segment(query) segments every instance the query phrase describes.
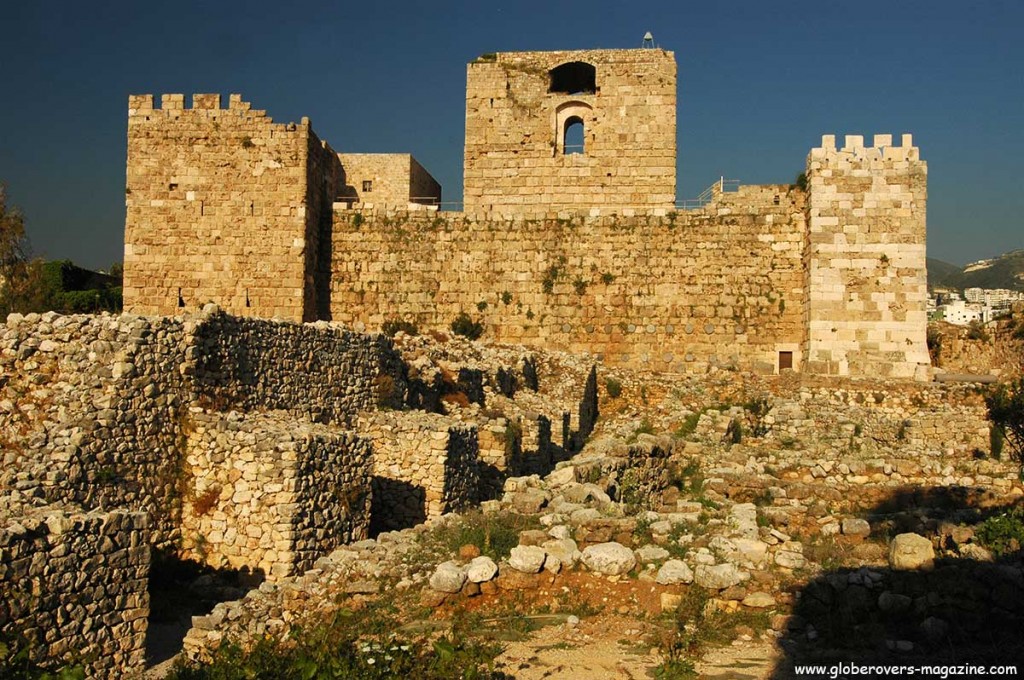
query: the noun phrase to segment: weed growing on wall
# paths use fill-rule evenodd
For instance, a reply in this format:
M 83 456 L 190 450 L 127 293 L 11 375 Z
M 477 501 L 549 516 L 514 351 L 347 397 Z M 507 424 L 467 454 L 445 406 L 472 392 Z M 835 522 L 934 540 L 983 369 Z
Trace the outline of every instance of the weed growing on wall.
M 451 322 L 450 329 L 454 334 L 465 337 L 471 340 L 475 340 L 481 337 L 484 331 L 484 327 L 481 322 L 475 321 L 464 312 L 460 312 L 458 316 Z

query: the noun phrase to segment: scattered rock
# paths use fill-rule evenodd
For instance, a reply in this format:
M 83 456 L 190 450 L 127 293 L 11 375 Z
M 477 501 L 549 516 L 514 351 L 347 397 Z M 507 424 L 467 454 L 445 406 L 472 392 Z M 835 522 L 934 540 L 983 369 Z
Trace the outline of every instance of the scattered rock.
M 931 541 L 923 536 L 913 533 L 904 533 L 896 536 L 890 544 L 889 555 L 889 563 L 892 568 L 898 570 L 908 570 L 928 568 L 934 565 L 935 553 Z
M 538 573 L 542 568 L 544 564 L 546 553 L 543 548 L 536 546 L 528 546 L 520 545 L 512 548 L 508 563 L 511 568 L 521 572 L 531 574 Z
M 670 559 L 664 563 L 658 571 L 656 578 L 656 582 L 663 585 L 670 585 L 682 583 L 687 584 L 693 582 L 694 578 L 693 572 L 683 561 L 676 559 Z
M 467 579 L 467 575 L 465 570 L 453 561 L 448 561 L 439 565 L 429 580 L 430 587 L 436 591 L 447 593 L 458 593 Z
M 616 542 L 607 542 L 587 547 L 582 554 L 582 561 L 590 570 L 607 575 L 619 575 L 627 573 L 636 566 L 636 560 L 632 550 Z

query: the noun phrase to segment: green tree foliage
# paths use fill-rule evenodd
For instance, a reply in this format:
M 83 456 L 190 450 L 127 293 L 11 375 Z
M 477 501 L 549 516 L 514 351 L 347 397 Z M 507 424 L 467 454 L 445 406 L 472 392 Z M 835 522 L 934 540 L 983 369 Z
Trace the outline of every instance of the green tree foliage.
M 8 205 L 5 188 L 0 183 L 0 322 L 11 312 L 26 313 L 52 311 L 63 313 L 91 313 L 101 311 L 121 311 L 122 297 L 120 277 L 120 264 L 116 264 L 117 274 L 103 275 L 78 267 L 68 260 L 47 262 L 32 258 L 23 215 L 18 209 Z
M 1001 430 L 1004 437 L 1004 441 L 1014 459 L 1022 465 L 1022 473 L 1024 473 L 1024 378 L 1020 378 L 1009 384 L 1001 384 L 990 392 L 986 398 L 989 417 L 993 424 Z

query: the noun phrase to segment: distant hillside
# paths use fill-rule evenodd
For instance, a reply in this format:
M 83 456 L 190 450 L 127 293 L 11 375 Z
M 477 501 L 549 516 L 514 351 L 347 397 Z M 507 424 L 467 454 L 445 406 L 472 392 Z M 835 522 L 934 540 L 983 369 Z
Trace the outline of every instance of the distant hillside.
M 927 260 L 928 282 L 929 287 L 942 286 L 960 289 L 975 287 L 994 289 L 1003 288 L 1024 291 L 1024 250 L 1015 250 L 990 259 L 970 264 L 962 268 L 952 264 L 930 258 Z

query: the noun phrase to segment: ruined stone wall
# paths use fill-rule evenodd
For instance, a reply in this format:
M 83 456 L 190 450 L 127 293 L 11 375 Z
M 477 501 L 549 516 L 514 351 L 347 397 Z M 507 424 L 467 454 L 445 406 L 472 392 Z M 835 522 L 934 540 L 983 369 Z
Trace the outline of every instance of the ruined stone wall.
M 902 146 L 892 146 L 892 135 L 875 135 L 872 147 L 864 147 L 862 136 L 848 135 L 842 148 L 837 150 L 834 135 L 825 135 L 820 148 L 812 149 L 807 161 L 809 242 L 807 252 L 807 369 L 813 372 L 840 375 L 877 375 L 901 378 L 924 377 L 930 364 L 926 343 L 927 293 L 925 239 L 927 169 L 909 135 L 903 135 Z
M 126 507 L 151 511 L 153 544 L 166 548 L 179 540 L 183 486 L 188 480 L 184 467 L 187 407 L 194 403 L 212 410 L 285 410 L 300 422 L 312 420 L 346 425 L 359 409 L 373 409 L 380 403 L 401 406 L 405 392 L 402 361 L 385 337 L 361 335 L 325 324 L 304 325 L 232 317 L 219 313 L 188 319 L 100 315 L 65 316 L 51 313 L 9 316 L 0 344 L 0 438 L 3 448 L 2 488 L 36 489 L 45 498 L 93 508 Z
M 152 539 L 157 546 L 175 541 L 180 503 L 180 458 L 174 453 L 180 449 L 180 422 L 187 399 L 188 339 L 181 320 L 161 318 L 152 319 L 130 316 L 65 316 L 50 314 L 9 315 L 0 346 L 0 433 L 4 459 L 0 487 L 33 489 L 50 500 L 72 503 L 88 508 L 128 507 L 152 512 Z
M 404 208 L 411 202 L 430 203 L 440 203 L 441 185 L 409 154 L 357 153 L 340 153 L 338 157 L 344 169 L 344 185 L 340 190 L 340 198 L 345 201 L 381 206 L 385 205 Z
M 803 193 L 785 186 L 761 186 L 724 194 L 703 210 L 652 216 L 500 221 L 479 221 L 467 215 L 444 213 L 430 215 L 337 211 L 333 230 L 335 258 L 331 284 L 332 319 L 377 330 L 387 320 L 402 319 L 416 323 L 420 329 L 446 329 L 461 311 L 485 323 L 487 340 L 599 354 L 608 363 L 682 372 L 704 371 L 711 364 L 734 364 L 766 372 L 776 371 L 779 350 L 794 352 L 794 366 L 799 367 L 803 328 L 804 275 L 802 257 L 804 237 Z
M 199 401 L 220 411 L 232 406 L 244 410 L 270 409 L 285 410 L 302 419 L 343 425 L 351 422 L 357 411 L 376 407 L 379 402 L 397 407 L 403 403 L 406 388 L 402 360 L 386 337 L 365 335 L 323 323 L 301 325 L 234 317 L 224 314 L 209 315 L 195 330 L 196 362 L 193 379 Z
M 372 453 L 369 441 L 351 433 L 303 423 L 281 414 L 210 414 L 193 407 L 189 420 L 185 475 L 188 480 L 182 517 L 183 555 L 218 568 L 248 569 L 271 581 L 311 568 L 316 559 L 341 545 L 366 538 L 370 521 Z
M 239 95 L 231 95 L 229 109 L 221 109 L 219 95 L 194 95 L 192 109 L 185 109 L 183 94 L 163 95 L 160 109 L 154 107 L 153 95 L 133 95 L 129 99 L 124 276 L 125 311 L 147 315 L 170 315 L 200 308 L 211 301 L 232 313 L 245 316 L 280 317 L 297 321 L 314 319 L 305 279 L 309 228 L 326 209 L 310 203 L 310 148 L 319 145 L 306 118 L 299 124 L 274 124 L 264 111 L 253 110 Z
M 444 416 L 419 412 L 385 412 L 370 415 L 360 420 L 359 430 L 373 440 L 373 516 L 379 530 L 402 529 L 468 506 L 476 499 L 479 482 L 477 433 L 475 428 L 463 426 Z
M 143 669 L 149 600 L 147 585 L 150 561 L 146 513 L 121 511 L 84 513 L 53 506 L 29 509 L 25 514 L 0 515 L 0 633 L 9 639 L 20 637 L 27 643 L 34 662 L 54 670 L 70 664 L 82 664 L 89 678 L 120 678 Z
M 658 49 L 641 50 L 597 50 L 487 54 L 467 66 L 466 132 L 464 168 L 464 200 L 467 213 L 492 212 L 519 214 L 539 208 L 554 210 L 590 208 L 596 206 L 671 210 L 676 198 L 676 67 L 673 53 Z M 594 67 L 596 91 L 551 92 L 552 69 L 571 62 L 584 62 Z M 575 117 L 583 121 L 585 146 L 583 154 L 564 154 L 563 138 L 566 122 Z

